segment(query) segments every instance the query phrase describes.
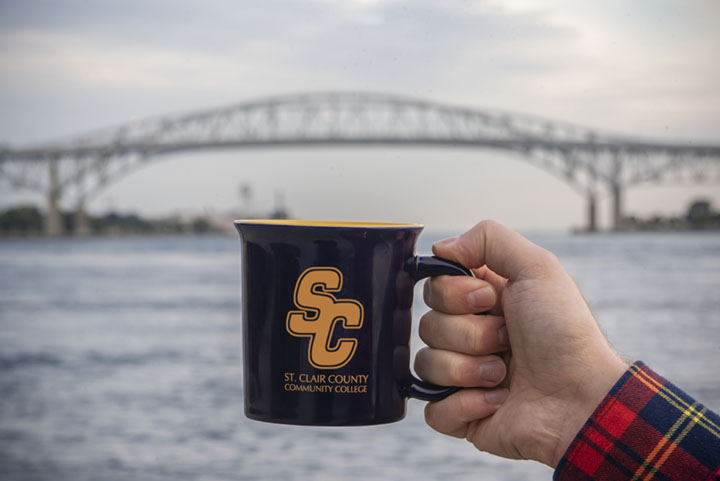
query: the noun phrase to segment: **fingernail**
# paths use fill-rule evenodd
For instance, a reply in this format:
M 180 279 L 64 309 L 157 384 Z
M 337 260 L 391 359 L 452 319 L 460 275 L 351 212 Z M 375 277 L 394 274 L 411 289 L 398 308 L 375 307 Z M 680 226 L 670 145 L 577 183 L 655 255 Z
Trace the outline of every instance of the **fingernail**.
M 509 392 L 507 389 L 496 389 L 498 390 L 486 391 L 485 394 L 486 400 L 489 404 L 494 405 L 499 405 L 503 403 L 507 399 Z
M 456 240 L 456 238 L 449 238 L 441 240 L 440 240 L 434 243 L 435 246 L 442 246 L 450 244 Z
M 499 345 L 505 347 L 510 345 L 509 341 L 507 328 L 505 324 L 502 327 L 498 329 L 498 337 Z
M 482 364 L 479 369 L 479 375 L 485 380 L 493 382 L 498 382 L 502 380 L 505 374 L 505 367 L 503 363 L 499 361 L 495 361 Z
M 493 289 L 490 287 L 484 287 L 473 291 L 468 294 L 468 302 L 472 308 L 480 309 L 484 308 L 488 308 L 493 306 L 495 301 L 495 295 Z

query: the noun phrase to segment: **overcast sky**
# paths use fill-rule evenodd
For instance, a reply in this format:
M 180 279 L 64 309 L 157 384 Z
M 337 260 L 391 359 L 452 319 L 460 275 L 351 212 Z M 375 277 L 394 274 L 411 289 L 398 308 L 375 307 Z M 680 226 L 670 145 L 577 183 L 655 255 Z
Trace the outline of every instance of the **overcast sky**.
M 720 28 L 720 4 L 715 0 L 500 1 L 360 0 L 231 0 L 0 1 L 0 142 L 18 145 L 58 138 L 143 117 L 217 106 L 268 95 L 321 90 L 359 90 L 407 94 L 455 104 L 527 113 L 623 133 L 669 140 L 692 139 L 720 143 Z M 277 192 L 283 192 L 290 211 L 297 217 L 421 222 L 432 229 L 458 230 L 490 216 L 522 230 L 561 229 L 584 224 L 585 205 L 576 192 L 547 173 L 513 156 L 494 152 L 423 148 L 373 149 L 356 148 L 211 152 L 177 155 L 133 173 L 106 190 L 88 206 L 93 213 L 115 209 L 154 215 L 183 211 L 224 211 L 239 207 L 238 184 L 247 183 L 253 186 L 255 208 L 269 209 Z M 631 189 L 624 200 L 627 213 L 681 213 L 694 198 L 708 198 L 720 208 L 720 186 L 644 186 Z M 22 199 L 1 185 L 0 208 Z M 603 220 L 610 212 L 606 201 L 601 206 Z M 27 199 L 40 202 L 40 196 L 32 193 Z

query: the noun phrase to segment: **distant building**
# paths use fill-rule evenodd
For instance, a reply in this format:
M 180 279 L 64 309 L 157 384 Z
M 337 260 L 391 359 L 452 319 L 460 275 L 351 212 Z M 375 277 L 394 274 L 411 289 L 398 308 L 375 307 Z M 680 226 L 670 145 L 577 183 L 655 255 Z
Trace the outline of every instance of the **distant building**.
M 691 203 L 684 215 L 674 216 L 669 216 L 655 215 L 645 218 L 640 218 L 635 216 L 631 216 L 624 219 L 624 228 L 621 230 L 640 231 L 673 231 L 696 230 L 720 230 L 720 212 L 714 210 L 710 202 L 704 199 L 700 199 Z
M 692 203 L 689 208 L 686 215 L 686 219 L 689 223 L 694 224 L 699 223 L 703 223 L 710 219 L 712 215 L 712 208 L 710 202 L 705 200 L 699 200 Z

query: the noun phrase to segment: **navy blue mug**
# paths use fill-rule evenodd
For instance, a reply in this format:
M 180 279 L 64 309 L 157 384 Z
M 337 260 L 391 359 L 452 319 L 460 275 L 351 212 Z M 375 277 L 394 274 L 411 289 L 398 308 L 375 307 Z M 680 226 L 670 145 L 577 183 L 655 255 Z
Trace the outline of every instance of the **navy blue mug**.
M 242 296 L 245 415 L 254 420 L 291 424 L 333 426 L 366 425 L 394 422 L 404 418 L 407 397 L 431 401 L 443 399 L 460 388 L 431 385 L 416 378 L 410 372 L 410 334 L 414 284 L 422 278 L 439 275 L 473 275 L 464 266 L 436 257 L 415 255 L 415 244 L 423 226 L 411 224 L 272 220 L 238 220 L 235 225 L 242 238 Z

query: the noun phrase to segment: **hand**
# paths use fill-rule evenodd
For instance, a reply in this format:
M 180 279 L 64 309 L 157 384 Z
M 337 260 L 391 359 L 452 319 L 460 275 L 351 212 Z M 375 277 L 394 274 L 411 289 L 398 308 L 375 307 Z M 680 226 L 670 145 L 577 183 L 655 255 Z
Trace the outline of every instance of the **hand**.
M 423 378 L 432 383 L 467 387 L 443 400 L 428 404 L 425 409 L 426 421 L 433 429 L 448 435 L 465 438 L 479 450 L 509 458 L 537 460 L 554 468 L 588 417 L 627 368 L 627 364 L 615 353 L 600 330 L 578 287 L 554 255 L 495 221 L 483 221 L 458 238 L 441 241 L 433 246 L 434 254 L 460 263 L 473 270 L 477 278 L 441 276 L 426 281 L 425 301 L 432 309 L 420 320 L 420 335 L 427 345 L 416 357 L 415 370 Z M 501 387 L 496 388 L 505 374 L 506 378 Z

